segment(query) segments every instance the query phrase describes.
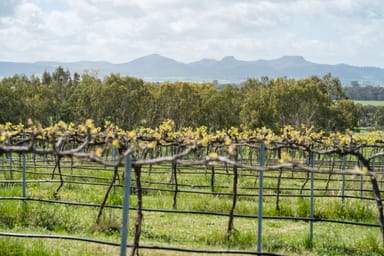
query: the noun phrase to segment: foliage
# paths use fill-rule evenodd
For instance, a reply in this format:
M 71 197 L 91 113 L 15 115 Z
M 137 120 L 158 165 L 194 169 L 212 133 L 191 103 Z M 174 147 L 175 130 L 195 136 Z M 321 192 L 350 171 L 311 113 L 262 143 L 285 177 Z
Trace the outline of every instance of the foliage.
M 361 104 L 361 102 L 357 103 L 358 108 L 359 107 L 360 111 L 359 126 L 364 127 L 371 129 L 382 129 L 384 126 L 384 106 L 379 104 L 373 105 L 375 104 Z
M 369 101 L 367 100 L 374 101 L 383 101 L 384 99 L 384 87 L 380 86 L 367 86 L 354 85 L 350 86 L 343 87 L 344 92 L 347 97 L 353 100 L 360 100 Z
M 210 130 L 224 129 L 232 126 L 239 127 L 256 128 L 265 126 L 277 132 L 281 126 L 290 125 L 299 129 L 303 124 L 307 127 L 314 126 L 317 130 L 338 131 L 356 128 L 359 109 L 354 103 L 348 100 L 341 100 L 343 97 L 339 80 L 328 74 L 321 78 L 315 76 L 298 80 L 285 78 L 269 79 L 265 77 L 258 79 L 249 79 L 240 86 L 228 85 L 218 89 L 210 83 L 175 82 L 147 83 L 140 79 L 112 74 L 101 80 L 94 74 L 86 72 L 80 76 L 76 72 L 72 77 L 69 71 L 60 67 L 52 74 L 44 72 L 41 79 L 33 76 L 29 78 L 24 75 L 16 75 L 12 77 L 4 78 L 0 81 L 0 122 L 26 123 L 29 118 L 46 126 L 61 121 L 79 123 L 91 118 L 97 126 L 103 126 L 105 119 L 125 129 L 131 129 L 143 126 L 153 128 L 158 126 L 167 119 L 172 119 L 175 123 L 176 128 L 205 126 Z
M 359 154 L 363 148 L 368 149 L 370 158 L 362 156 L 362 160 L 372 161 L 373 147 L 383 147 L 383 135 L 380 131 L 364 135 L 351 133 L 327 133 L 303 126 L 296 130 L 293 126 L 285 126 L 278 134 L 267 128 L 245 129 L 232 128 L 210 131 L 204 126 L 193 128 L 184 127 L 179 129 L 173 120 L 164 121 L 156 128 L 139 128 L 126 130 L 108 121 L 102 127 L 98 127 L 93 120 L 87 120 L 83 123 L 78 125 L 61 121 L 45 128 L 30 121 L 27 125 L 6 123 L 0 126 L 0 152 L 5 154 L 9 152 L 33 152 L 39 154 L 51 154 L 61 157 L 87 157 L 91 160 L 102 161 L 102 157 L 108 158 L 109 149 L 118 149 L 115 156 L 118 160 L 122 153 L 120 150 L 134 150 L 133 166 L 138 166 L 148 150 L 167 149 L 170 145 L 183 148 L 190 146 L 207 153 L 205 159 L 215 161 L 223 160 L 223 155 L 235 156 L 237 147 L 248 145 L 251 148 L 263 141 L 270 149 L 297 149 L 302 152 L 315 152 L 326 155 L 336 153 L 342 156 L 346 154 Z M 242 220 L 236 220 L 236 227 L 227 238 L 223 233 L 223 222 L 215 222 L 212 216 L 207 217 L 208 223 L 199 222 L 188 215 L 188 221 L 178 222 L 156 215 L 149 223 L 154 226 L 143 228 L 143 237 L 148 241 L 177 242 L 181 241 L 198 242 L 203 245 L 244 248 L 253 248 L 255 239 L 255 227 L 248 224 L 241 225 Z M 81 227 L 86 227 L 85 232 L 93 231 L 101 232 L 113 238 L 118 231 L 117 215 L 112 214 L 97 225 L 91 226 L 81 222 L 90 222 L 90 219 L 74 214 L 77 210 L 67 211 L 66 206 L 50 206 L 46 207 L 27 208 L 34 211 L 27 211 L 24 217 L 30 228 L 39 227 L 53 231 L 82 232 Z M 276 238 L 276 233 L 270 233 L 267 244 L 272 251 L 280 250 L 289 245 L 291 251 L 307 252 L 306 248 L 315 248 L 324 254 L 331 252 L 359 254 L 368 247 L 379 254 L 383 251 L 378 246 L 377 232 L 365 238 L 359 237 L 359 246 L 351 244 L 340 249 L 338 241 L 329 241 L 322 237 L 314 243 L 302 237 L 307 234 L 300 228 L 290 239 L 290 243 L 285 239 Z M 324 204 L 316 204 L 318 215 L 331 218 L 335 216 L 347 219 L 371 220 L 375 214 L 363 204 L 347 204 L 335 212 L 335 205 L 326 200 Z M 185 200 L 179 200 L 181 209 L 220 211 L 228 212 L 231 207 L 231 198 L 224 195 L 219 195 L 208 202 L 194 193 L 182 193 Z M 60 194 L 60 200 L 86 198 L 88 202 L 98 202 L 101 200 L 89 200 L 93 197 L 100 198 L 103 194 L 96 187 L 80 188 L 74 192 L 74 185 L 64 187 L 66 194 Z M 308 216 L 308 201 L 303 199 L 296 201 L 285 201 L 285 205 L 281 209 L 287 213 L 291 212 L 300 216 Z M 11 211 L 7 205 L 1 205 L 1 218 L 7 222 L 6 228 L 18 228 L 17 216 L 22 211 Z M 257 211 L 254 200 L 239 197 L 236 212 L 242 214 L 251 214 Z M 150 204 L 144 206 L 152 209 L 152 205 L 171 200 L 169 193 L 157 194 L 146 190 L 145 199 L 151 198 Z M 285 164 L 283 168 L 288 168 L 288 163 L 292 163 L 295 168 L 302 164 L 289 154 L 281 154 L 280 164 Z M 41 184 L 29 184 L 28 195 L 43 193 L 51 190 L 40 187 L 32 190 L 33 186 Z M 282 237 L 295 228 L 282 226 L 274 229 Z M 121 190 L 109 199 L 109 203 L 121 204 Z M 208 226 L 208 232 L 199 232 L 190 237 L 191 226 L 200 228 Z M 372 175 L 371 171 L 357 168 L 353 174 L 359 175 L 363 174 Z M 182 175 L 182 170 L 177 170 L 179 183 L 185 176 L 189 178 L 194 175 Z M 250 182 L 249 174 L 239 178 L 239 182 Z M 156 183 L 165 185 L 169 179 L 169 172 L 162 172 L 166 182 Z M 215 147 L 223 147 L 223 152 L 208 152 Z M 166 221 L 167 233 L 158 223 Z M 67 149 L 73 143 L 81 146 L 77 148 Z M 67 182 L 69 168 L 63 169 Z M 180 231 L 180 225 L 186 225 L 190 228 Z M 271 212 L 271 205 L 266 205 L 265 212 Z M 222 168 L 224 178 L 230 177 Z M 146 212 L 146 222 L 152 214 Z M 152 178 L 160 172 L 147 175 Z M 315 245 L 323 241 L 328 241 L 323 245 Z M 131 203 L 138 206 L 138 199 Z M 10 188 L 2 190 L 10 194 Z M 320 234 L 329 234 L 328 229 Z M 332 251 L 325 248 L 332 245 Z M 94 176 L 98 172 L 90 171 Z M 165 157 L 170 162 L 177 162 Z M 226 178 L 226 186 L 230 183 Z M 239 190 L 245 187 L 239 185 Z M 295 234 L 300 234 L 300 240 Z M 320 229 L 320 222 L 316 229 Z M 207 177 L 205 168 L 205 175 L 199 175 Z M 373 154 L 378 157 L 383 155 Z M 194 189 L 191 185 L 188 189 Z M 174 219 L 180 219 L 179 215 Z M 188 240 L 182 237 L 188 236 Z

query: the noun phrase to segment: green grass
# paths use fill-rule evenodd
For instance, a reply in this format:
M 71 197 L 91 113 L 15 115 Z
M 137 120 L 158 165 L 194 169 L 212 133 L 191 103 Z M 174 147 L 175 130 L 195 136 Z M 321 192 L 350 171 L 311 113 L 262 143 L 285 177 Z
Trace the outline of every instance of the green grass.
M 6 256 L 19 256 L 23 255 L 34 256 L 48 256 L 52 255 L 53 256 L 60 255 L 60 253 L 57 249 L 53 251 L 48 250 L 45 246 L 42 240 L 34 242 L 35 243 L 29 243 L 27 247 L 24 241 L 20 239 L 6 238 L 2 238 L 0 241 L 0 247 L 1 255 Z
M 96 223 L 98 208 L 92 207 L 71 206 L 30 201 L 2 200 L 0 206 L 0 232 L 68 235 L 91 238 L 120 243 L 121 209 L 105 209 L 100 222 Z M 193 248 L 255 250 L 257 238 L 257 218 L 234 218 L 234 229 L 230 235 L 227 234 L 228 217 L 208 215 L 152 212 L 145 211 L 142 228 L 141 244 L 152 245 Z M 314 222 L 314 241 L 309 241 L 309 223 L 301 221 L 277 220 L 269 220 L 265 219 L 263 223 L 263 251 L 292 255 L 384 255 L 384 250 L 379 229 L 334 223 Z M 0 237 L 0 255 L 118 255 L 120 248 L 76 241 L 48 239 Z M 378 223 L 375 201 L 363 201 L 359 199 L 345 199 L 343 203 L 340 198 L 324 197 L 316 197 L 315 202 L 315 217 L 372 223 Z M 65 183 L 57 195 L 55 193 L 58 183 L 43 182 L 27 184 L 27 196 L 36 198 L 93 203 L 100 203 L 103 199 L 107 186 L 73 184 Z M 204 211 L 228 213 L 233 202 L 230 195 L 214 195 L 178 192 L 177 209 L 188 211 Z M 280 197 L 280 210 L 276 210 L 276 198 L 274 190 L 264 190 L 263 213 L 267 216 L 284 216 L 309 217 L 309 197 Z M 194 170 L 181 168 L 178 172 L 178 180 L 180 184 L 188 184 L 203 185 L 207 187 L 180 186 L 179 189 L 210 192 L 211 171 L 199 170 L 197 174 L 186 173 Z M 173 192 L 148 190 L 143 193 L 143 204 L 145 208 L 160 209 L 172 209 L 173 199 Z M 170 182 L 171 172 L 169 166 L 161 172 L 142 173 L 143 186 L 154 188 L 173 188 L 165 184 L 159 185 L 152 182 Z M 293 187 L 298 190 L 283 190 L 283 195 L 298 194 L 306 174 L 284 171 L 281 188 Z M 258 215 L 258 196 L 239 196 L 237 202 L 235 214 Z M 251 172 L 239 169 L 239 193 L 257 194 L 258 178 L 248 176 Z M 99 166 L 100 170 L 75 169 L 63 168 L 63 174 L 84 175 L 111 178 L 112 171 Z M 232 191 L 232 176 L 227 174 L 225 170 L 217 170 L 215 191 L 224 192 Z M 8 185 L 0 184 L 0 196 L 21 196 L 22 188 L 20 184 L 15 183 Z M 315 184 L 317 195 L 331 195 L 341 191 L 324 191 L 328 176 L 317 174 Z M 122 188 L 118 187 L 112 190 L 107 203 L 113 205 L 121 205 L 123 198 Z M 203 254 L 190 254 L 168 251 L 141 250 L 141 255 L 205 255 Z M 264 176 L 265 187 L 275 188 L 277 183 L 277 171 Z M 347 176 L 346 188 L 360 188 L 360 177 Z M 129 243 L 132 243 L 136 213 L 131 210 L 129 222 Z M 73 178 L 65 176 L 66 181 L 101 181 L 94 178 Z M 10 179 L 7 165 L 0 175 L 1 179 Z M 47 179 L 46 175 L 30 174 L 27 179 Z M 330 188 L 341 188 L 341 182 L 333 180 L 329 183 Z M 135 193 L 131 195 L 131 205 L 136 206 L 138 201 Z M 15 171 L 13 179 L 20 179 L 22 174 Z M 369 188 L 370 184 L 365 179 L 363 188 Z M 39 169 L 36 171 L 53 171 L 51 166 L 49 169 Z M 307 189 L 303 194 L 310 194 Z M 364 192 L 364 197 L 371 194 Z M 342 178 L 334 174 L 334 178 Z M 308 183 L 304 188 L 310 188 Z M 91 165 L 78 163 L 83 166 Z M 359 195 L 359 191 L 352 194 Z M 34 170 L 30 165 L 29 170 Z M 233 172 L 229 167 L 228 172 Z
M 363 105 L 381 106 L 384 106 L 384 101 L 380 101 L 368 100 L 354 100 L 355 103 Z

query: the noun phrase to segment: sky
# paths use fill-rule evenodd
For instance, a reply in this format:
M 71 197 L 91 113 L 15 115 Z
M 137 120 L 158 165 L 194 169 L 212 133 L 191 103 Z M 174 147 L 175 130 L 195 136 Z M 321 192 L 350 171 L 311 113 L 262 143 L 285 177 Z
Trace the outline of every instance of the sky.
M 0 0 L 0 61 L 30 62 L 41 61 L 106 61 L 114 63 L 124 63 L 143 56 L 155 53 L 186 63 L 208 58 L 219 60 L 226 56 L 232 56 L 240 60 L 276 59 L 282 56 L 299 55 L 312 62 L 328 64 L 343 63 L 360 66 L 373 66 L 384 67 L 384 5 L 383 0 L 189 0 Z

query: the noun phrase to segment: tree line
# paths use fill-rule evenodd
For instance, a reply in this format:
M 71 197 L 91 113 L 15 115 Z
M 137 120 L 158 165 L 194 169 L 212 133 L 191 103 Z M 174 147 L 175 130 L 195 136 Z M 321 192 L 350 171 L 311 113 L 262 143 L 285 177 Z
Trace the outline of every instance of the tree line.
M 346 97 L 352 100 L 380 101 L 384 101 L 384 87 L 380 86 L 360 86 L 358 82 L 353 81 L 350 86 L 343 87 L 343 91 Z M 359 123 L 360 126 L 378 128 L 384 128 L 384 106 L 364 105 L 360 105 L 361 113 Z
M 384 87 L 380 86 L 361 86 L 355 83 L 351 86 L 349 86 L 343 87 L 343 90 L 346 96 L 347 97 L 353 100 L 372 100 L 379 101 L 384 100 Z
M 240 85 L 224 85 L 218 88 L 211 83 L 171 82 L 154 83 L 131 77 L 112 74 L 101 79 L 95 74 L 88 72 L 71 74 L 60 67 L 51 73 L 45 72 L 41 77 L 35 76 L 16 75 L 4 78 L 0 82 L 0 122 L 26 123 L 29 118 L 44 125 L 50 125 L 60 120 L 77 123 L 93 118 L 96 125 L 102 126 L 107 119 L 125 130 L 142 126 L 149 127 L 156 127 L 169 118 L 175 122 L 176 128 L 206 126 L 209 130 L 224 129 L 232 126 L 253 128 L 265 126 L 277 132 L 287 124 L 299 129 L 302 125 L 313 126 L 318 130 L 341 131 L 358 127 L 361 108 L 350 100 L 346 99 L 339 80 L 329 74 L 322 77 L 314 76 L 299 80 L 283 77 L 272 79 L 265 77 L 249 79 Z

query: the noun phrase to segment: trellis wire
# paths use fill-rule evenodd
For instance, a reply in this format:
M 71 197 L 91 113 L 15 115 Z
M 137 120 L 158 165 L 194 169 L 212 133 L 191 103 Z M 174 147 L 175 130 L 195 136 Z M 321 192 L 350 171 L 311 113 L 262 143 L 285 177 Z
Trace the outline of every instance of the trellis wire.
M 280 217 L 270 216 L 263 216 L 262 211 L 262 203 L 263 191 L 264 181 L 263 183 L 264 172 L 259 172 L 259 199 L 258 216 L 252 216 L 252 218 L 258 218 L 259 223 L 258 228 L 258 232 L 257 251 L 256 255 L 261 255 L 262 237 L 262 219 L 288 219 L 281 216 Z M 310 218 L 301 218 L 301 220 L 309 221 L 311 232 L 310 230 L 311 242 L 312 240 L 312 228 L 313 222 L 320 221 L 325 221 L 341 223 L 353 223 L 351 222 L 341 222 L 329 220 L 323 220 L 315 218 L 314 219 L 313 212 L 314 186 L 313 187 L 314 177 L 314 172 L 311 172 L 311 188 L 310 192 L 311 208 L 311 213 Z M 27 182 L 26 177 L 26 155 L 27 154 L 23 153 L 22 164 L 23 171 L 22 172 L 23 193 L 21 198 L 24 202 L 30 199 L 26 195 L 26 186 Z M 261 143 L 259 152 L 260 162 L 259 166 L 264 166 L 264 158 L 265 150 Z M 128 246 L 123 245 L 123 241 L 128 240 L 123 238 L 123 230 L 127 230 L 128 225 L 128 221 L 126 226 L 123 221 L 122 234 L 122 242 L 120 243 L 122 250 Z M 125 191 L 129 187 L 131 179 L 126 172 L 125 186 L 124 187 Z M 347 197 L 344 193 L 344 174 L 342 174 L 343 179 L 342 188 L 342 200 Z M 13 167 L 12 153 L 9 157 L 9 162 L 10 170 L 13 170 L 12 165 Z M 165 212 L 169 212 L 186 213 L 180 210 L 176 210 L 170 211 L 162 211 Z M 224 216 L 229 216 L 230 214 L 217 213 L 217 215 Z M 363 199 L 362 192 L 363 190 L 360 186 L 360 198 Z M 136 209 L 129 206 L 129 201 L 128 202 L 127 212 L 130 209 Z M 313 154 L 310 163 L 313 168 Z M 131 166 L 131 163 L 127 164 L 128 160 L 127 159 L 125 164 L 127 169 L 127 165 Z M 369 224 L 365 224 L 368 226 L 378 226 L 380 225 Z M 129 199 L 129 196 L 124 195 L 124 200 Z M 123 211 L 123 218 L 128 215 Z M 141 209 L 145 211 L 153 211 L 150 209 Z M 200 212 L 200 214 L 211 214 L 206 212 Z M 242 215 L 236 214 L 231 215 L 240 217 Z M 139 248 L 145 248 L 145 246 L 139 246 Z M 11 177 L 13 176 L 13 172 L 11 172 Z M 178 190 L 178 192 L 183 192 L 182 190 Z M 166 153 L 168 155 L 168 147 Z M 361 187 L 363 181 L 361 181 Z M 123 207 L 125 209 L 125 203 Z M 115 208 L 121 208 L 120 206 Z M 156 212 L 156 209 L 152 210 Z M 157 211 L 161 211 L 158 208 Z M 299 221 L 299 218 L 295 219 Z M 169 191 L 174 191 L 170 189 Z M 197 213 L 192 211 L 192 213 Z M 122 253 L 121 255 L 126 255 Z M 360 223 L 356 225 L 360 225 Z M 187 212 L 190 213 L 191 211 Z M 246 254 L 245 252 L 242 253 Z

